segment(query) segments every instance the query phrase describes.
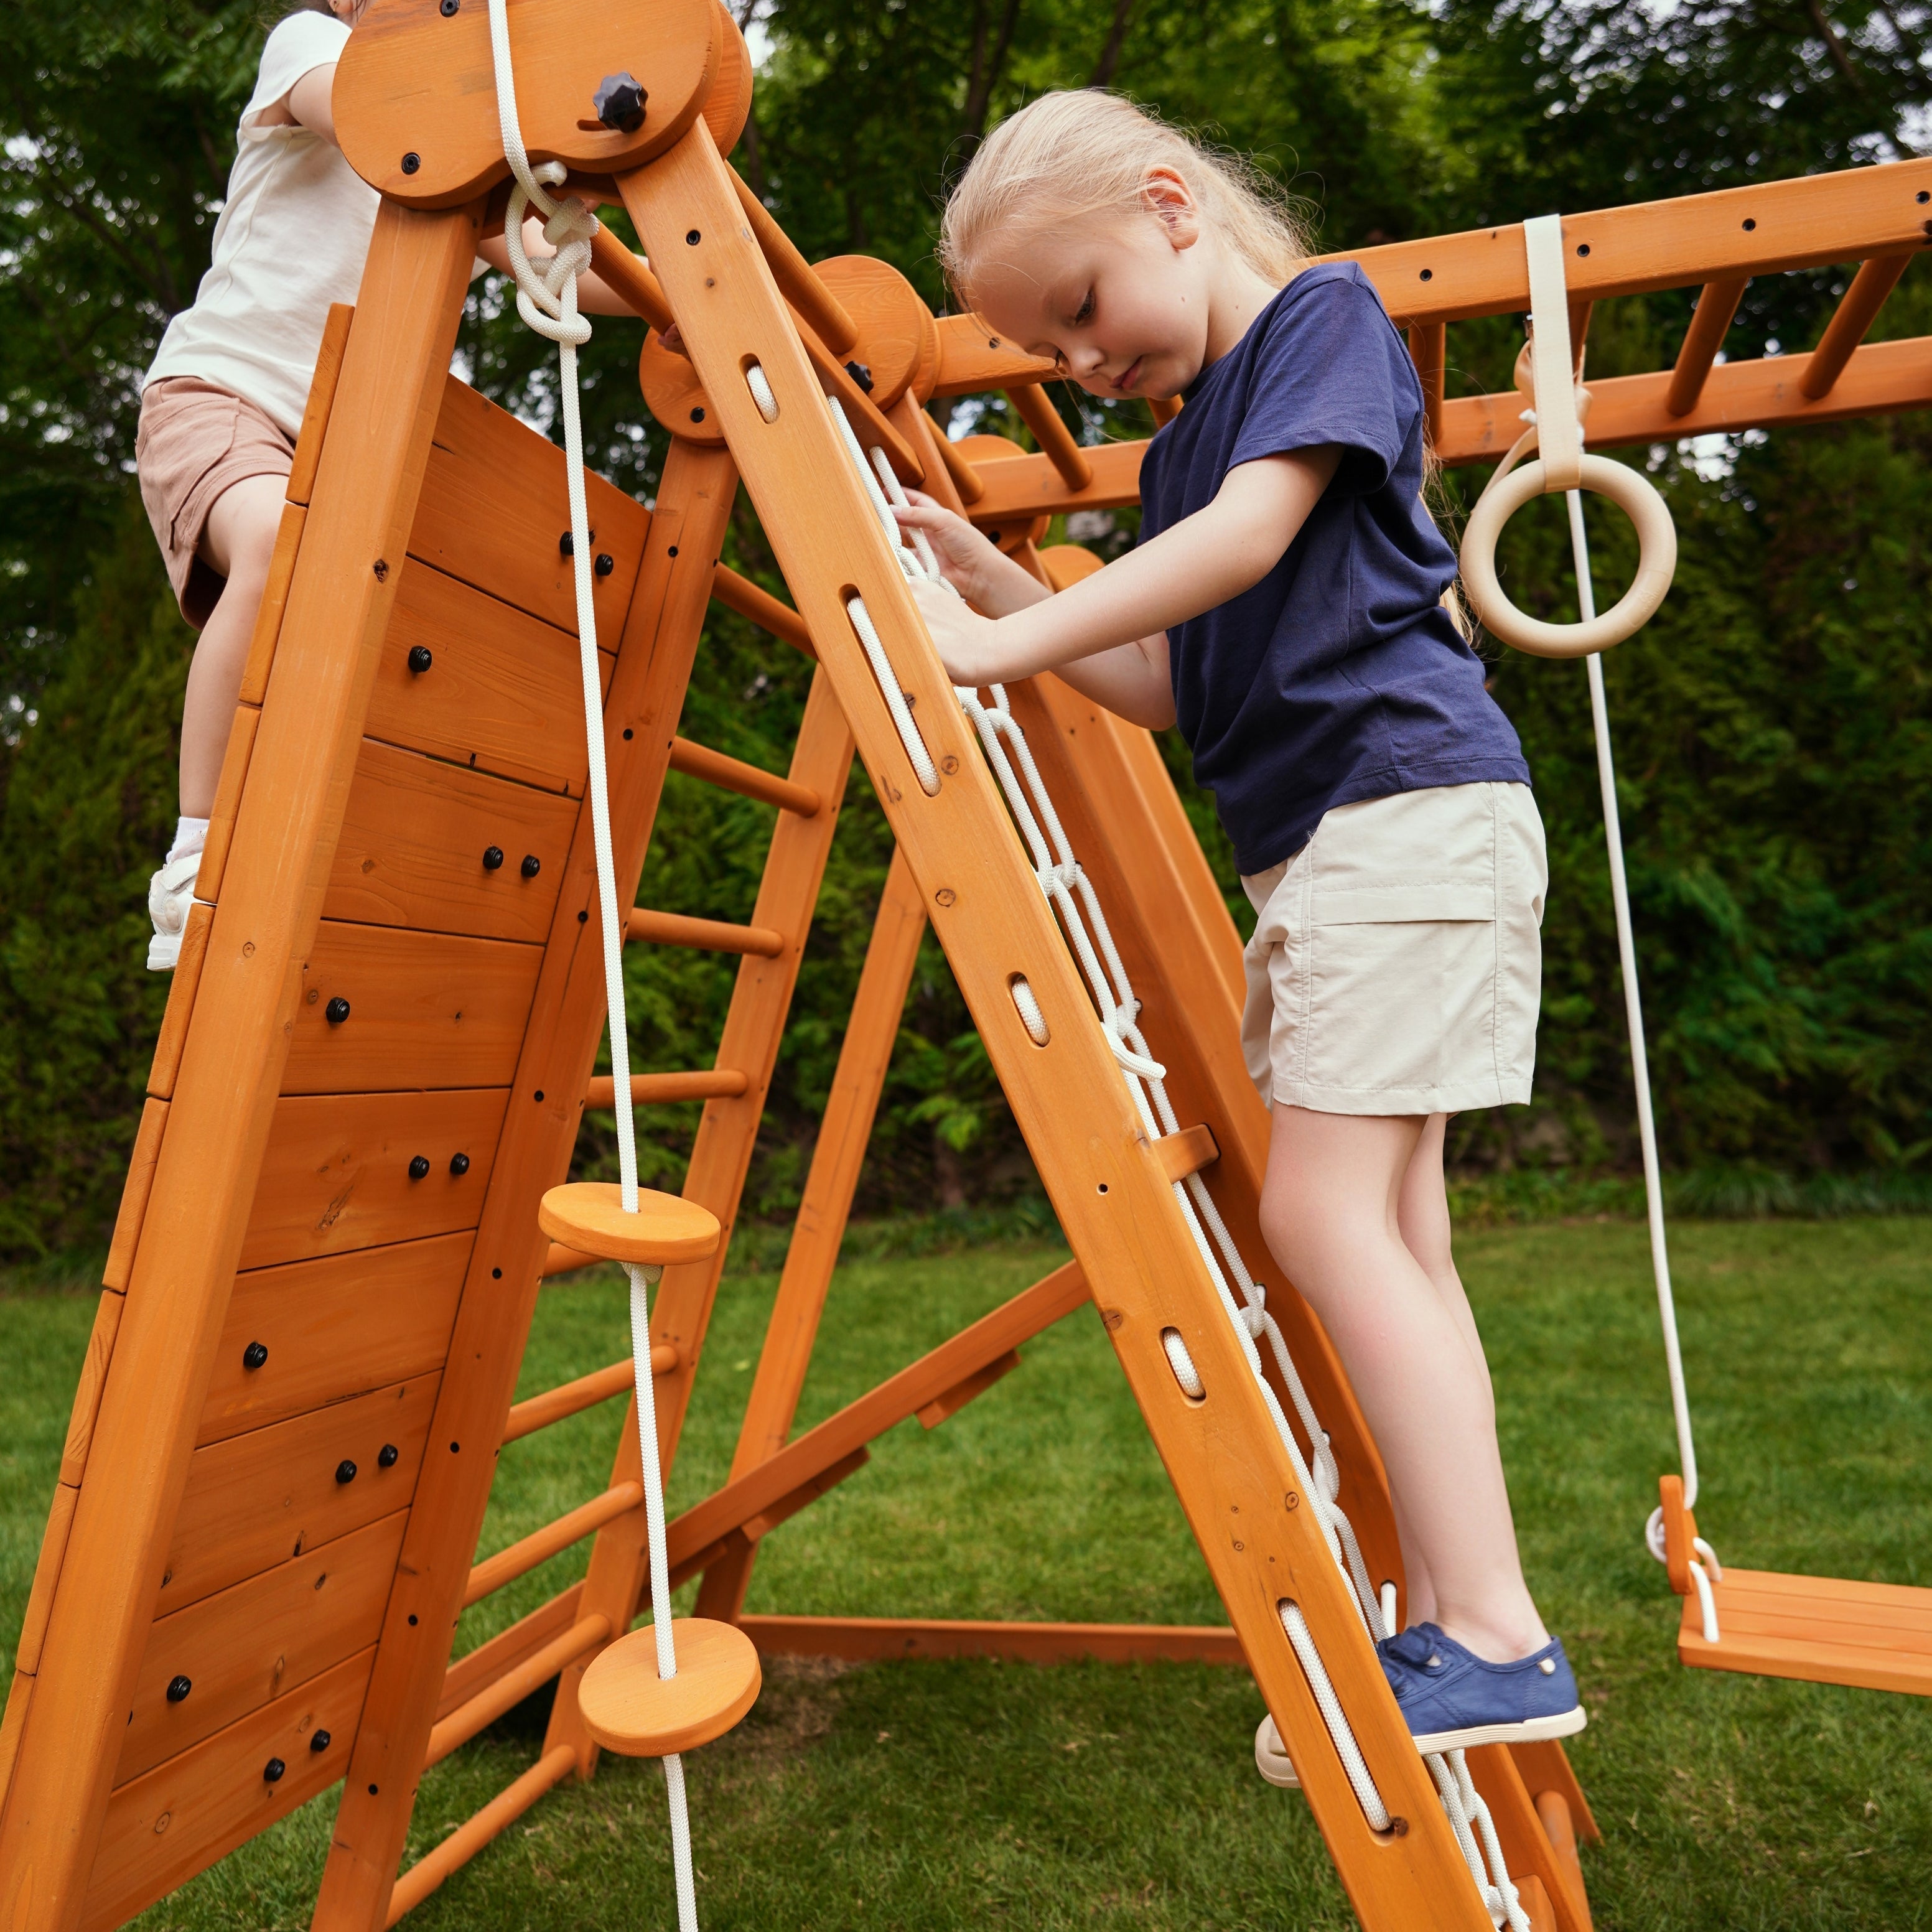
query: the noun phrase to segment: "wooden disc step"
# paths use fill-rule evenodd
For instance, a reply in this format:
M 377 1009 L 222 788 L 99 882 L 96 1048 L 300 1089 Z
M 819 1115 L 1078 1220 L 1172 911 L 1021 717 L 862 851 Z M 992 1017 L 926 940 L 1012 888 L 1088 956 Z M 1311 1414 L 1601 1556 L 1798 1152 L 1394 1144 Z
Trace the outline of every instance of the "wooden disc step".
M 640 1190 L 638 1210 L 633 1215 L 623 1211 L 620 1189 L 616 1184 L 585 1182 L 553 1187 L 543 1196 L 538 1214 L 541 1226 L 552 1239 L 578 1251 L 620 1262 L 659 1265 L 704 1261 L 716 1252 L 722 1235 L 719 1221 L 707 1208 L 679 1197 L 650 1190 Z
M 585 1671 L 578 1689 L 579 1706 L 587 1730 L 600 1745 L 626 1756 L 662 1757 L 701 1746 L 730 1730 L 752 1706 L 761 1686 L 759 1655 L 750 1638 L 736 1627 L 707 1618 L 674 1619 L 672 1628 L 677 1675 L 667 1680 L 658 1676 L 655 1633 L 649 1627 L 632 1632 L 602 1651 Z

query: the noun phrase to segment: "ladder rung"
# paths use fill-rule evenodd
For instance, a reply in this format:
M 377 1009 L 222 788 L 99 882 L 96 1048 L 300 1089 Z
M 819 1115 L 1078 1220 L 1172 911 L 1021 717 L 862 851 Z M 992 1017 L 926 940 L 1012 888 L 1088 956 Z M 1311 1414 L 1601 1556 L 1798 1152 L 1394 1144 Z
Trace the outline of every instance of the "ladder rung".
M 1092 480 L 1092 466 L 1040 386 L 1022 385 L 1008 390 L 1007 396 L 1068 489 L 1076 491 L 1086 488 Z
M 772 805 L 808 818 L 816 814 L 822 802 L 816 790 L 680 736 L 674 739 L 670 760 L 671 769 L 760 802 Z
M 626 939 L 702 950 L 776 957 L 784 950 L 784 935 L 772 928 L 744 926 L 636 907 L 628 914 Z
M 712 594 L 729 608 L 815 660 L 817 653 L 804 621 L 799 614 L 740 574 L 720 563 L 715 566 Z
M 628 1481 L 616 1485 L 535 1532 L 472 1567 L 462 1605 L 466 1609 L 642 1504 L 644 1492 L 640 1482 Z
M 1219 1148 L 1211 1132 L 1204 1124 L 1197 1124 L 1154 1141 L 1153 1150 L 1169 1182 L 1185 1180 L 1219 1160 Z
M 497 1679 L 437 1723 L 432 1730 L 424 1762 L 425 1768 L 434 1766 L 552 1678 L 588 1650 L 606 1640 L 610 1634 L 608 1618 L 595 1613 L 577 1622 L 559 1637 Z
M 502 1440 L 507 1444 L 609 1400 L 633 1387 L 634 1364 L 628 1358 L 514 1405 L 509 1411 Z M 678 1366 L 678 1349 L 670 1343 L 658 1343 L 652 1348 L 651 1366 L 654 1377 L 669 1374 Z
M 632 1074 L 630 1079 L 633 1105 L 658 1105 L 694 1100 L 742 1096 L 749 1089 L 749 1076 L 742 1070 L 716 1069 L 682 1072 Z M 608 1075 L 592 1077 L 584 1100 L 587 1110 L 609 1110 L 614 1107 L 614 1080 Z

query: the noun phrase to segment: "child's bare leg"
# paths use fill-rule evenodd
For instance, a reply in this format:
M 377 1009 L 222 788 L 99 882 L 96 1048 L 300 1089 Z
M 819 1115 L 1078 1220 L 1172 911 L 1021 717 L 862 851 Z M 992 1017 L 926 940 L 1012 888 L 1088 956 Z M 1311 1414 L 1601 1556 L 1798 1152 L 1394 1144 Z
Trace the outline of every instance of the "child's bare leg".
M 180 767 L 180 810 L 184 818 L 205 818 L 209 816 L 233 720 L 238 689 L 271 562 L 287 487 L 285 478 L 271 475 L 244 478 L 222 493 L 209 512 L 201 547 L 202 555 L 227 582 L 196 646 L 184 704 Z
M 1434 1622 L 1472 1652 L 1497 1662 L 1514 1660 L 1541 1648 L 1548 1639 L 1522 1580 L 1495 1430 L 1490 1384 L 1464 1322 L 1404 1240 L 1400 1211 L 1406 1181 L 1428 1124 L 1422 1118 L 1332 1115 L 1278 1105 L 1274 1108 L 1270 1157 L 1262 1211 L 1262 1230 L 1276 1259 L 1315 1307 L 1336 1345 L 1378 1443 L 1434 1602 Z

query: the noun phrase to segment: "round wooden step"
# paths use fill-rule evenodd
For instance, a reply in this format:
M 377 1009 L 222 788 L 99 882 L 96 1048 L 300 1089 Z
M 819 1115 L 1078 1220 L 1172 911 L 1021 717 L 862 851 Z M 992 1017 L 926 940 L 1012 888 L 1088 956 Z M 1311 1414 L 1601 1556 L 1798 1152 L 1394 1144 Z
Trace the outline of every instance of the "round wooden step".
M 638 1214 L 624 1213 L 619 1186 L 608 1183 L 579 1183 L 554 1187 L 543 1196 L 539 1208 L 539 1225 L 552 1239 L 576 1250 L 622 1262 L 657 1265 L 702 1261 L 713 1255 L 722 1237 L 716 1216 L 698 1204 L 653 1190 L 640 1190 Z
M 705 1618 L 680 1618 L 672 1623 L 678 1674 L 667 1680 L 658 1677 L 655 1634 L 649 1627 L 632 1632 L 602 1651 L 585 1671 L 578 1688 L 579 1706 L 587 1730 L 599 1744 L 626 1756 L 662 1757 L 707 1743 L 732 1728 L 752 1706 L 761 1685 L 759 1655 L 749 1638 L 737 1627 Z

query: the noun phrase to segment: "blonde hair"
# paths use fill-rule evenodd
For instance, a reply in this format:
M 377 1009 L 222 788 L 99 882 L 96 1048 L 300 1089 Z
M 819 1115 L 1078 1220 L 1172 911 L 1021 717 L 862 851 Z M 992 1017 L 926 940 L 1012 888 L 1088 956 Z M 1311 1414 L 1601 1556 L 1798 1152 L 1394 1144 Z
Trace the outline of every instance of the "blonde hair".
M 1105 213 L 1127 214 L 1144 209 L 1144 188 L 1150 170 L 1169 166 L 1184 179 L 1204 221 L 1256 272 L 1279 286 L 1290 280 L 1312 251 L 1302 207 L 1249 160 L 1209 148 L 1127 99 L 1096 89 L 1047 93 L 1000 123 L 980 146 L 950 197 L 943 217 L 939 254 L 949 281 L 968 302 L 972 272 L 992 238 L 1052 222 Z

